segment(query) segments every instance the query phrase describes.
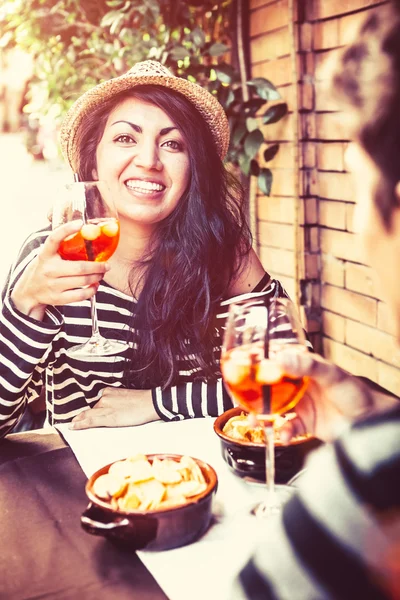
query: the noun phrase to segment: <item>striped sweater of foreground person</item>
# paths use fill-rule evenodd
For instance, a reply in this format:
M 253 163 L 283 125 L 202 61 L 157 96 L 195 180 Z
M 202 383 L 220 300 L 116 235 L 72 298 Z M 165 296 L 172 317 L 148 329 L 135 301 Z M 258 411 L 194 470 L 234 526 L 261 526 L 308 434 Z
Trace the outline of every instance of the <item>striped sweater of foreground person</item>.
M 55 307 L 48 306 L 44 320 L 37 321 L 23 314 L 16 309 L 10 297 L 13 286 L 24 269 L 37 254 L 51 229 L 46 229 L 31 235 L 24 245 L 3 291 L 0 321 L 0 436 L 6 435 L 18 422 L 28 403 L 39 396 L 44 384 L 46 391 L 46 403 L 47 423 L 52 424 L 68 422 L 83 410 L 97 403 L 105 386 L 123 387 L 125 354 L 114 356 L 92 357 L 89 363 L 83 359 L 73 358 L 65 354 L 68 348 L 89 339 L 91 331 L 90 301 Z M 196 371 L 187 364 L 187 356 L 180 356 L 179 361 L 179 375 L 175 385 L 162 389 L 156 385 L 152 390 L 153 405 L 160 418 L 167 421 L 194 417 L 217 416 L 232 406 L 232 402 L 222 383 L 219 372 L 215 374 L 215 381 L 204 381 L 201 372 Z M 103 334 L 111 339 L 126 339 L 136 302 L 133 298 L 113 288 L 105 282 L 101 282 L 96 297 L 99 324 Z M 280 283 L 266 273 L 252 292 L 264 292 L 267 297 L 287 296 Z M 219 359 L 221 344 L 221 332 L 216 328 L 214 355 Z M 225 305 L 218 316 L 224 315 L 228 309 Z M 188 342 L 188 356 L 191 347 Z
M 307 463 L 307 470 L 300 480 L 298 492 L 293 496 L 276 522 L 267 523 L 263 533 L 263 542 L 253 557 L 242 570 L 230 595 L 230 600 L 338 600 L 399 600 L 400 593 L 400 406 L 356 423 L 333 443 L 313 452 Z

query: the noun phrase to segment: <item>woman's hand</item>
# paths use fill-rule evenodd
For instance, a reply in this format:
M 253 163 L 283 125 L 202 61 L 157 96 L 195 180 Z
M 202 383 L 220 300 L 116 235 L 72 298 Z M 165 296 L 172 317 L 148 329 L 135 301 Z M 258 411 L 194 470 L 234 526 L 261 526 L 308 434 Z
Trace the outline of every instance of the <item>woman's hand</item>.
M 67 261 L 62 259 L 58 253 L 58 249 L 62 240 L 78 231 L 82 225 L 82 221 L 73 221 L 59 227 L 50 233 L 39 253 L 27 266 L 20 278 L 14 286 L 11 297 L 17 309 L 23 313 L 38 320 L 42 320 L 47 306 L 51 305 L 55 306 L 68 304 L 88 299 L 96 293 L 100 281 L 108 269 L 107 263 L 88 261 Z
M 151 390 L 133 390 L 121 388 L 110 387 L 106 387 L 103 391 L 101 399 L 91 409 L 82 412 L 71 420 L 70 428 L 76 430 L 97 427 L 109 427 L 132 426 L 143 424 L 160 419 L 153 406 Z
M 280 437 L 283 443 L 289 443 L 292 436 L 310 433 L 324 441 L 332 441 L 346 427 L 356 420 L 367 415 L 397 406 L 399 401 L 391 396 L 371 390 L 363 381 L 351 375 L 342 369 L 319 356 L 311 353 L 292 352 L 288 350 L 278 354 L 277 359 L 285 374 L 295 377 L 310 377 L 306 393 L 295 408 L 296 417 L 283 426 L 280 430 Z

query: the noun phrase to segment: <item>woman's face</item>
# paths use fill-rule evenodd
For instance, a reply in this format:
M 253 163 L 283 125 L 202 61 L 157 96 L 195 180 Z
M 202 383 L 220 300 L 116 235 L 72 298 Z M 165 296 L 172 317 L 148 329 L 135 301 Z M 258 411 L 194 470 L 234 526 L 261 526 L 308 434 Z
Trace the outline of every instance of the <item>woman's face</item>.
M 382 175 L 377 166 L 359 144 L 351 143 L 346 154 L 346 162 L 353 175 L 357 203 L 354 221 L 355 229 L 360 235 L 364 250 L 367 263 L 375 270 L 380 287 L 380 291 L 392 309 L 399 339 L 400 339 L 400 288 L 397 277 L 400 258 L 400 206 L 394 207 L 391 218 L 390 232 L 385 227 L 377 206 L 377 190 Z
M 132 224 L 143 227 L 147 231 L 155 230 L 158 223 L 170 215 L 177 206 L 189 183 L 190 173 L 188 151 L 182 135 L 170 118 L 162 109 L 150 103 L 134 98 L 127 98 L 114 108 L 108 117 L 103 134 L 96 151 L 96 160 L 97 168 L 94 176 L 108 184 L 118 212 L 121 226 Z

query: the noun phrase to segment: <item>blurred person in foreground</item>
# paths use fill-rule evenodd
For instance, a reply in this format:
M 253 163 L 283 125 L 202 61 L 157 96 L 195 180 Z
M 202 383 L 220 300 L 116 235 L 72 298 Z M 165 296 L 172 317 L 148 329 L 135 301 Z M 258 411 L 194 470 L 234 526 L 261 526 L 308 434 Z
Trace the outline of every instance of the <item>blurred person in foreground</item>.
M 400 599 L 400 399 L 373 392 L 359 379 L 315 355 L 285 353 L 281 358 L 282 369 L 290 375 L 311 377 L 308 392 L 296 409 L 297 417 L 285 431 L 287 442 L 292 435 L 309 431 L 329 443 L 312 454 L 295 493 L 285 507 L 282 515 L 272 522 L 266 522 L 262 534 L 262 542 L 236 579 L 231 598 L 307 600 L 324 599 Z M 341 105 L 351 128 L 352 143 L 347 152 L 346 161 L 354 176 L 358 206 L 357 223 L 367 262 L 376 270 L 382 291 L 393 312 L 393 332 L 400 340 L 400 287 L 397 280 L 400 252 L 400 1 L 380 7 L 368 16 L 354 42 L 344 50 L 332 76 L 331 86 Z

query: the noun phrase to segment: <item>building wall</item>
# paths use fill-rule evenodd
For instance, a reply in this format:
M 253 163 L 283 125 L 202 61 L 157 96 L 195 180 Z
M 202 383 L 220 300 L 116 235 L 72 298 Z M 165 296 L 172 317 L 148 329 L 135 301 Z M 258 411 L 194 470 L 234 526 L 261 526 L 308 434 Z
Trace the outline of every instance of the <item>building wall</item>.
M 289 108 L 289 113 L 282 121 L 264 128 L 266 145 L 279 140 L 281 150 L 269 164 L 274 176 L 271 197 L 265 197 L 259 192 L 254 200 L 257 212 L 258 251 L 265 268 L 282 281 L 293 298 L 305 305 L 304 313 L 308 329 L 317 350 L 352 373 L 366 376 L 397 394 L 400 388 L 400 353 L 390 332 L 390 316 L 376 284 L 372 270 L 365 263 L 353 224 L 355 201 L 351 178 L 345 167 L 344 154 L 348 143 L 340 128 L 340 113 L 324 89 L 329 61 L 352 37 L 355 29 L 370 10 L 385 3 L 369 0 L 293 0 L 267 0 L 250 0 L 250 24 L 252 77 L 266 77 L 276 85 Z

